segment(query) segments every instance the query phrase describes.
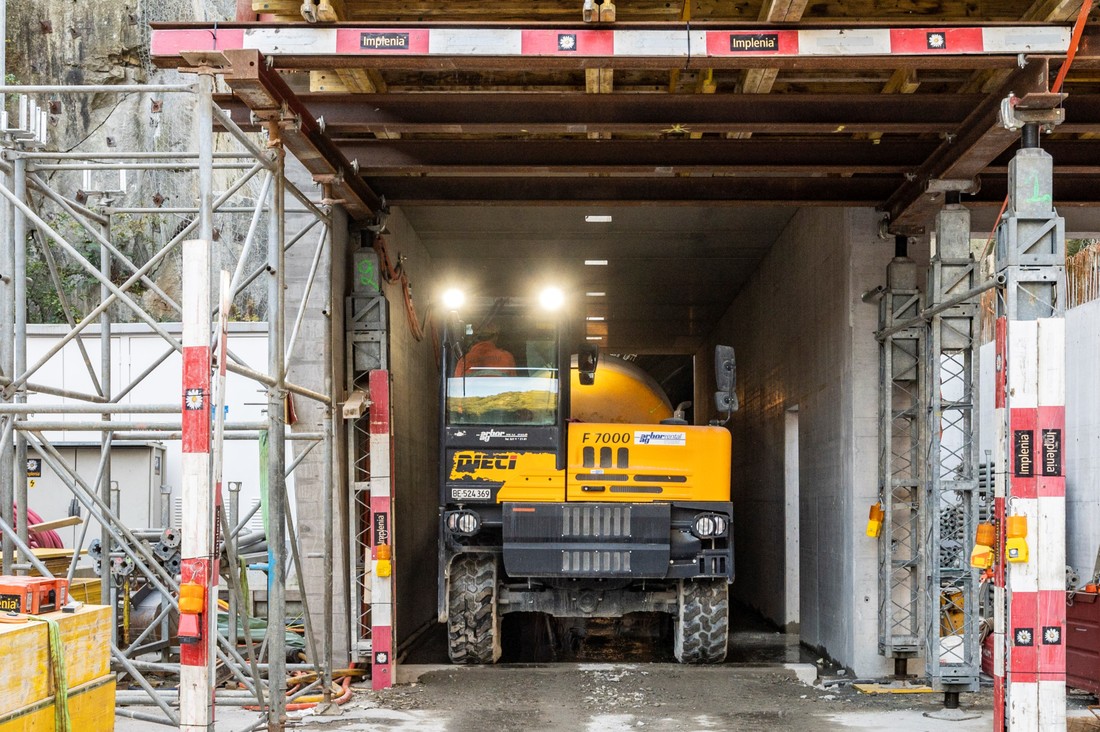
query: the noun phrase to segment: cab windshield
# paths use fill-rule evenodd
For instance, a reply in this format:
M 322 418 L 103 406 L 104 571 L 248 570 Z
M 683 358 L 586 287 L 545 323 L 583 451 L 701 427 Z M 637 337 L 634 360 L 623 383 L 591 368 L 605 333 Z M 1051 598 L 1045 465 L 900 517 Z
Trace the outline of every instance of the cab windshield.
M 448 330 L 448 362 L 444 365 L 447 384 L 447 423 L 453 425 L 554 425 L 557 419 L 558 397 L 557 329 L 554 320 L 532 312 L 503 300 L 497 300 L 474 312 L 464 312 Z

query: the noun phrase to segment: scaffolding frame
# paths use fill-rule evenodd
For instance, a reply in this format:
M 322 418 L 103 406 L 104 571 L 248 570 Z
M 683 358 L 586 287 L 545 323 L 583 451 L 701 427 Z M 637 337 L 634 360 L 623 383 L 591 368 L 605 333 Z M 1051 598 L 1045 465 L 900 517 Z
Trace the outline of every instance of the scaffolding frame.
M 896 671 L 902 676 L 908 659 L 918 655 L 922 640 L 919 566 L 922 546 L 920 529 L 921 497 L 924 468 L 921 452 L 926 384 L 926 370 L 923 358 L 926 333 L 922 323 L 912 323 L 923 309 L 923 297 L 916 286 L 916 264 L 906 257 L 897 257 L 888 266 L 887 285 L 880 298 L 880 330 L 891 330 L 895 325 L 910 322 L 909 326 L 886 334 L 880 341 L 880 429 L 879 494 L 883 515 L 883 523 L 879 540 L 879 654 L 895 660 Z
M 1005 285 L 1001 275 L 978 284 L 977 265 L 970 252 L 969 213 L 953 196 L 938 218 L 936 248 L 928 269 L 928 282 L 923 296 L 916 285 L 916 263 L 904 256 L 903 246 L 887 269 L 887 285 L 869 293 L 880 297 L 880 327 L 875 336 L 880 344 L 880 503 L 884 513 L 879 546 L 879 654 L 894 660 L 896 680 L 905 682 L 908 658 L 921 657 L 932 688 L 945 693 L 945 707 L 955 710 L 960 692 L 977 689 L 980 670 L 979 577 L 968 561 L 980 507 L 977 407 L 978 297 L 985 291 Z
M 927 362 L 928 383 L 926 509 L 922 517 L 922 529 L 929 551 L 923 553 L 925 562 L 927 625 L 924 635 L 928 674 L 934 689 L 953 695 L 950 706 L 954 707 L 958 692 L 978 690 L 980 672 L 978 574 L 969 561 L 979 508 L 978 472 L 979 468 L 977 367 L 980 320 L 978 302 L 972 298 L 938 310 L 928 321 Z M 957 201 L 959 194 L 953 193 L 939 215 L 927 290 L 930 304 L 934 307 L 975 290 L 979 270 L 970 248 L 970 212 Z
M 141 689 L 119 692 L 117 714 L 158 724 L 180 726 L 173 693 L 155 688 L 147 679 L 152 673 L 179 677 L 179 664 L 167 663 L 168 619 L 178 611 L 178 581 L 141 535 L 120 521 L 116 495 L 111 494 L 110 453 L 114 441 L 140 439 L 181 440 L 181 401 L 174 404 L 128 404 L 122 401 L 171 355 L 182 351 L 182 342 L 132 296 L 135 285 L 153 292 L 177 314 L 181 308 L 148 274 L 190 237 L 212 248 L 215 216 L 250 216 L 250 225 L 226 294 L 229 303 L 255 281 L 266 277 L 268 297 L 268 364 L 255 368 L 223 346 L 218 366 L 256 382 L 267 394 L 267 420 L 221 424 L 226 439 L 258 440 L 263 432 L 268 436 L 269 518 L 269 560 L 268 631 L 256 647 L 237 571 L 229 571 L 230 633 L 219 634 L 213 612 L 205 620 L 212 633 L 211 671 L 216 659 L 246 691 L 210 691 L 213 704 L 258 705 L 265 713 L 246 729 L 284 729 L 286 702 L 319 688 L 325 704 L 332 700 L 332 520 L 325 522 L 323 542 L 327 542 L 320 649 L 315 646 L 297 536 L 287 505 L 287 480 L 313 447 L 322 446 L 324 501 L 330 519 L 335 487 L 331 339 L 333 255 L 320 267 L 322 250 L 332 248 L 331 195 L 317 203 L 286 178 L 283 126 L 278 119 L 266 122 L 266 147 L 245 133 L 212 100 L 220 65 L 202 58 L 195 63 L 196 83 L 101 86 L 0 86 L 0 94 L 21 94 L 19 122 L 0 119 L 0 349 L 0 558 L 8 572 L 52 574 L 33 554 L 28 538 L 26 451 L 33 446 L 88 513 L 85 528 L 94 520 L 100 524 L 103 556 L 122 555 L 132 566 L 134 580 L 161 596 L 156 616 L 136 639 L 120 644 L 115 614 L 119 590 L 105 561 L 101 577 L 101 601 L 112 606 L 112 669 Z M 93 94 L 183 95 L 193 100 L 195 152 L 47 151 L 48 107 L 37 103 L 42 96 Z M 50 184 L 41 171 L 146 170 L 185 170 L 197 180 L 198 205 L 171 209 L 116 205 L 117 191 L 89 198 Z M 27 364 L 27 247 L 33 244 L 41 250 L 70 329 L 36 363 Z M 113 393 L 111 366 L 112 305 L 118 303 L 167 344 L 164 353 L 131 382 Z M 115 215 L 161 215 L 167 212 L 189 215 L 188 223 L 141 265 L 113 244 L 111 225 Z M 286 697 L 286 549 L 294 560 L 302 593 L 310 664 L 289 664 L 293 669 L 312 668 L 318 677 Z M 326 354 L 324 383 L 320 391 L 288 381 L 289 369 L 301 347 L 297 340 L 312 290 L 323 303 Z M 285 254 L 321 224 L 303 299 L 292 322 L 287 316 Z M 100 457 L 95 479 L 87 482 L 59 453 L 53 433 L 100 432 Z M 90 392 L 68 391 L 34 378 L 74 340 L 93 388 Z M 57 250 L 99 283 L 99 302 L 81 319 L 72 309 L 58 275 Z M 251 515 L 240 519 L 236 489 L 231 486 L 228 516 L 217 499 L 214 534 L 222 539 L 228 566 L 238 569 L 237 539 Z M 324 408 L 321 431 L 288 433 L 284 411 L 288 393 L 317 402 Z M 48 214 L 64 216 L 78 233 L 98 246 L 98 263 L 48 222 Z M 83 343 L 92 326 L 97 324 L 103 353 L 97 370 Z M 214 152 L 215 124 L 237 148 L 230 152 Z M 239 199 L 242 188 L 259 176 L 262 191 L 254 201 Z M 247 271 L 250 251 L 266 245 L 266 265 Z M 293 235 L 288 232 L 288 214 L 308 214 L 310 221 Z M 224 191 L 213 193 L 214 169 L 234 176 Z M 220 305 L 210 307 L 210 343 L 217 343 Z M 28 404 L 28 394 L 49 395 L 66 401 Z M 305 447 L 289 465 L 287 449 L 293 442 Z M 71 579 L 80 555 L 78 545 L 67 573 Z M 243 651 L 237 642 L 239 620 L 245 629 Z M 136 657 L 150 651 L 162 652 L 157 661 Z M 301 204 L 295 212 L 287 212 L 288 197 Z M 130 709 L 130 705 L 155 707 L 151 712 Z M 267 236 L 258 231 L 266 213 Z M 111 276 L 123 270 L 121 285 Z

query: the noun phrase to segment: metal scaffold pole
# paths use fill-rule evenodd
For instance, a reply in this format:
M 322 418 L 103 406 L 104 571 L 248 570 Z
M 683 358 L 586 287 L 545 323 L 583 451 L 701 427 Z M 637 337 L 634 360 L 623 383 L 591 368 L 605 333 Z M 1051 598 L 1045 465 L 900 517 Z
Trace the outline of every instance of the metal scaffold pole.
M 1065 441 L 1065 224 L 1053 206 L 1053 162 L 1051 156 L 1039 148 L 1040 124 L 1057 124 L 1053 110 L 1048 120 L 1033 114 L 1028 118 L 1001 119 L 1009 129 L 1022 129 L 1021 146 L 1008 166 L 1008 202 L 996 235 L 995 264 L 1007 281 L 997 305 L 996 338 L 997 357 L 996 412 L 998 428 L 994 490 L 994 512 L 997 528 L 994 594 L 995 730 L 1064 731 L 1066 723 L 1065 568 L 1066 511 L 1063 448 Z
M 268 720 L 268 732 L 281 732 L 285 725 L 285 665 L 286 661 L 285 624 L 286 533 L 285 428 L 285 330 L 284 305 L 285 300 L 284 199 L 285 152 L 281 144 L 280 129 L 276 122 L 268 124 L 269 142 L 276 156 L 275 177 L 271 195 L 268 238 L 268 334 L 269 372 L 277 380 L 268 388 L 268 531 L 269 565 L 267 633 L 270 697 Z
M 324 711 L 331 711 L 333 659 L 333 629 L 332 625 L 334 593 L 333 583 L 334 575 L 334 501 L 335 497 L 334 454 L 335 447 L 334 418 L 335 405 L 324 406 L 323 427 L 323 504 L 322 508 L 323 596 L 322 616 L 326 619 L 322 631 L 322 651 L 324 668 L 323 687 L 323 699 L 327 707 Z M 333 315 L 334 306 L 332 285 L 335 265 L 334 238 L 331 226 L 327 227 L 328 253 L 322 285 L 324 326 L 323 330 L 324 392 L 332 395 L 334 382 Z
M 15 246 L 11 224 L 12 218 L 12 207 L 6 199 L 0 202 L 0 275 L 0 326 L 0 360 L 0 374 L 9 382 L 0 394 L 0 403 L 7 404 L 13 402 L 14 386 L 10 383 L 15 380 L 14 361 L 15 335 L 14 328 L 16 303 L 15 298 Z M 10 526 L 15 526 L 14 505 L 15 496 L 14 481 L 14 459 L 13 438 L 15 415 L 7 415 L 0 420 L 0 483 L 0 517 Z M 5 572 L 11 572 L 15 561 L 15 547 L 11 536 L 4 532 L 0 539 L 0 560 Z M 6 170 L 0 172 L 0 176 L 5 186 L 10 185 L 11 174 Z

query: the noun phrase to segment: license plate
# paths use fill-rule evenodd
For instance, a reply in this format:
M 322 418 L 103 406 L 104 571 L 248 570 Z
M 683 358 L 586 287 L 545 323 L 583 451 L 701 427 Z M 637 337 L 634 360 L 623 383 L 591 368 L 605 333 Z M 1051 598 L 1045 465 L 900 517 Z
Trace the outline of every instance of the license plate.
M 491 489 L 487 488 L 451 488 L 451 498 L 453 501 L 474 500 L 491 500 Z

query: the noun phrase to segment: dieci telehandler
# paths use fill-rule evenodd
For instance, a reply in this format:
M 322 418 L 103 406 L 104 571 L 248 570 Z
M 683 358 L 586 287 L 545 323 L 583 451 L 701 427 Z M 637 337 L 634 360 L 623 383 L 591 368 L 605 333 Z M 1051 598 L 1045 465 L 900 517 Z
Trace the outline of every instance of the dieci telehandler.
M 675 658 L 684 663 L 718 663 L 727 655 L 728 588 L 734 576 L 730 482 L 730 432 L 720 425 L 693 426 L 674 413 L 657 383 L 632 364 L 607 357 L 597 366 L 598 347 L 588 342 L 571 349 L 568 318 L 552 310 L 564 301 L 559 290 L 533 301 L 502 298 L 468 303 L 454 290 L 443 297 L 450 311 L 442 333 L 440 523 L 438 617 L 447 624 L 450 660 L 455 663 L 494 663 L 501 655 L 501 616 L 517 612 L 540 612 L 559 618 L 620 618 L 632 612 L 664 612 L 673 618 Z M 733 348 L 718 346 L 715 355 L 718 409 L 727 416 L 737 408 Z

